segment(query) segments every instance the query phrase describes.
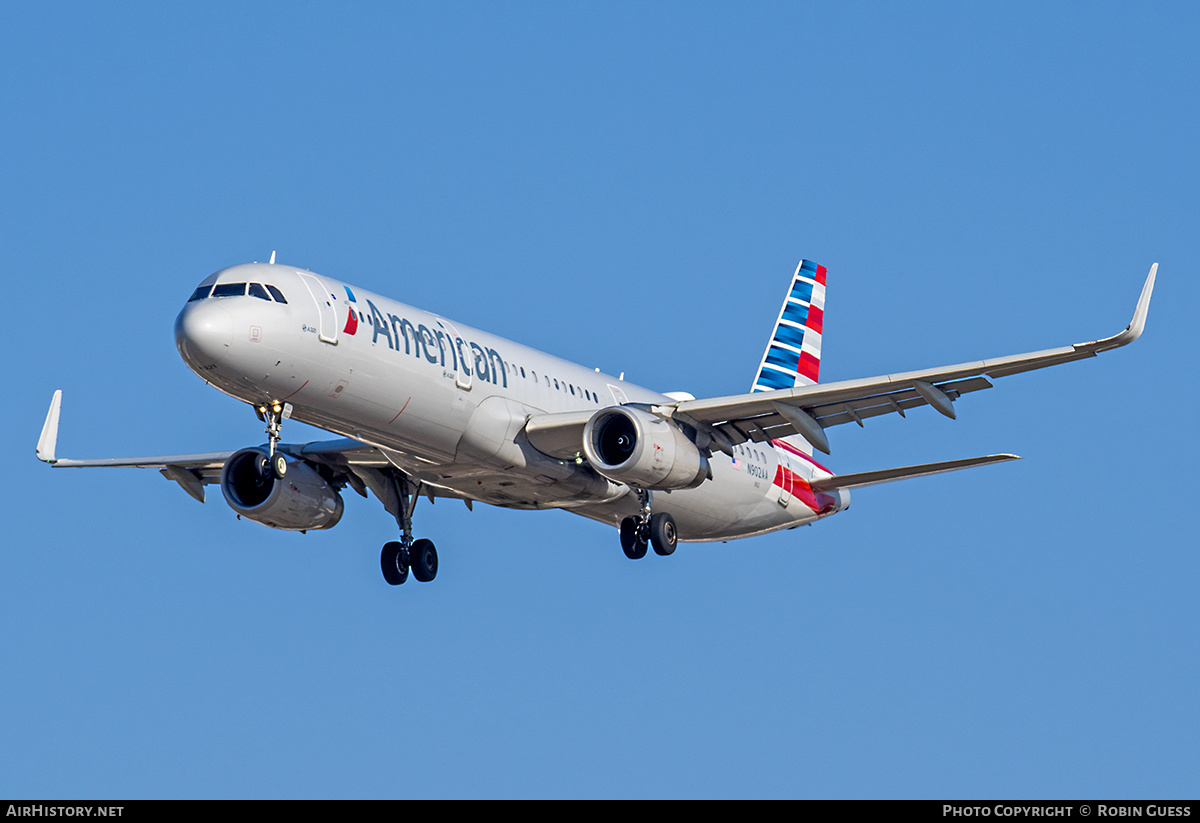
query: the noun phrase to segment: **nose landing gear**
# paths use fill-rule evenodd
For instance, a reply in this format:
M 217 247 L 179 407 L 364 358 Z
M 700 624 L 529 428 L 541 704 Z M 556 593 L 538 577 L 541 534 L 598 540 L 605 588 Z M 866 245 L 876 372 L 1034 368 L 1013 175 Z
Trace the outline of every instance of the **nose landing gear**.
M 290 418 L 293 408 L 291 404 L 276 402 L 255 407 L 256 415 L 267 424 L 266 431 L 268 438 L 268 454 L 261 457 L 256 461 L 256 468 L 263 479 L 273 475 L 278 479 L 282 479 L 287 471 L 287 457 L 276 450 L 280 435 L 282 422 Z

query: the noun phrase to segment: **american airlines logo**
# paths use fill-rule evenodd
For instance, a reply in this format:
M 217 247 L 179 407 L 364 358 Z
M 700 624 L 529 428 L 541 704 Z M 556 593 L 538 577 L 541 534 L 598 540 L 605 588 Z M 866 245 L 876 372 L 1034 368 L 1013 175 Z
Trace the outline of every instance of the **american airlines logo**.
M 368 299 L 371 319 L 373 345 L 382 336 L 391 350 L 399 351 L 402 343 L 404 352 L 456 372 L 461 369 L 468 375 L 507 387 L 507 371 L 504 360 L 495 349 L 482 347 L 442 328 L 430 328 L 423 324 L 415 324 L 409 320 L 389 313 L 385 315 Z M 357 320 L 352 332 L 347 322 L 347 333 L 354 334 L 357 330 Z

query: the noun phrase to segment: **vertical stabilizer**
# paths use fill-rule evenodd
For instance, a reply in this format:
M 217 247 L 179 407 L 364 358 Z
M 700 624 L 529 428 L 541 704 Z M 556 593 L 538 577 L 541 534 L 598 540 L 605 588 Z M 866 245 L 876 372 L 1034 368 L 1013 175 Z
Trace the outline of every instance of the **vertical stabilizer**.
M 807 260 L 802 260 L 794 273 L 752 386 L 751 392 L 776 390 L 817 384 L 819 375 L 826 283 L 826 268 Z M 783 438 L 791 444 L 811 454 L 811 445 L 802 436 Z
M 818 380 L 826 283 L 826 268 L 802 259 L 794 274 L 752 386 L 751 391 L 768 391 L 816 384 Z

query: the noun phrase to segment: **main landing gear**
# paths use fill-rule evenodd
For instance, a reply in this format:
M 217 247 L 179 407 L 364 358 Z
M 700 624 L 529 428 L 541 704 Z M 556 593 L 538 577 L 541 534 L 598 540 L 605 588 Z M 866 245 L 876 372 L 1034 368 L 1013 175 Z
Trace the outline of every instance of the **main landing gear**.
M 431 582 L 437 575 L 438 557 L 435 545 L 428 539 L 414 539 L 412 533 L 412 516 L 420 491 L 420 483 L 414 483 L 398 471 L 390 470 L 385 473 L 377 472 L 371 487 L 383 501 L 388 511 L 393 513 L 401 530 L 401 540 L 385 543 L 381 553 L 381 567 L 384 578 L 391 585 L 399 585 L 405 582 L 410 574 L 420 582 Z M 256 415 L 265 423 L 268 440 L 267 454 L 260 454 L 256 460 L 256 469 L 264 486 L 270 478 L 283 479 L 288 470 L 287 455 L 278 450 L 281 428 L 284 421 L 290 418 L 294 407 L 289 403 L 277 401 L 271 403 L 255 406 Z
M 411 569 L 413 577 L 420 582 L 430 582 L 435 578 L 438 566 L 438 559 L 435 545 L 429 539 L 416 539 L 408 549 L 401 541 L 392 541 L 385 544 L 381 554 L 381 567 L 385 580 L 391 585 L 399 585 L 406 582 Z
M 641 511 L 639 515 L 626 517 L 620 524 L 620 538 L 623 551 L 629 559 L 640 559 L 646 555 L 648 546 L 653 546 L 655 553 L 661 556 L 667 556 L 674 553 L 678 540 L 675 522 L 671 514 L 662 512 L 652 514 L 650 494 L 649 490 L 635 489 L 641 504 Z
M 437 576 L 438 558 L 434 542 L 424 538 L 414 540 L 412 534 L 412 516 L 419 494 L 420 486 L 403 477 L 392 475 L 395 503 L 394 512 L 402 533 L 401 540 L 385 543 L 381 553 L 381 570 L 387 583 L 394 586 L 406 582 L 410 572 L 418 582 L 430 582 Z

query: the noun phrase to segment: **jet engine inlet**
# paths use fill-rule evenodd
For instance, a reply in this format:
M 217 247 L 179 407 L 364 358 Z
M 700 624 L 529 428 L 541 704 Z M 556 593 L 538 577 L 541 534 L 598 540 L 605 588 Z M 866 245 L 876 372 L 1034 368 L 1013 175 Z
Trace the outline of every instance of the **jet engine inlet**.
M 712 475 L 707 459 L 677 424 L 638 408 L 623 406 L 601 410 L 593 415 L 584 428 L 583 451 L 597 472 L 615 481 L 647 489 L 671 490 L 697 487 Z
M 281 480 L 272 473 L 259 471 L 259 462 L 266 452 L 259 448 L 247 448 L 237 452 L 228 459 L 222 469 L 220 486 L 226 501 L 235 512 L 251 520 L 276 529 L 305 531 L 311 529 L 328 529 L 337 524 L 342 516 L 344 504 L 340 494 L 305 461 L 289 459 L 287 472 Z

